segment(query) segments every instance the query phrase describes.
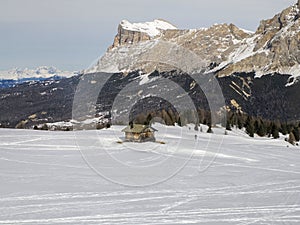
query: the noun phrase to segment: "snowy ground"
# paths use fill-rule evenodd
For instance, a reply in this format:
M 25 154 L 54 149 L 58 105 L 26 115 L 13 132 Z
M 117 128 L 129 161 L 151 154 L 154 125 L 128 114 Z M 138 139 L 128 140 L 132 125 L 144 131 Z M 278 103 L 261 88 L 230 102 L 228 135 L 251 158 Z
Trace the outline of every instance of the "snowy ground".
M 118 144 L 117 140 L 124 135 L 119 131 L 124 127 L 115 127 L 111 129 L 98 131 L 60 132 L 52 132 L 0 129 L 0 224 L 185 224 L 300 224 L 300 166 L 299 161 L 300 147 L 287 147 L 287 143 L 282 140 L 273 140 L 265 138 L 251 139 L 236 129 L 225 136 L 221 130 L 212 135 L 198 132 L 196 138 L 193 129 L 165 128 L 158 126 L 157 139 L 166 142 L 166 144 L 150 143 L 139 144 L 129 143 Z

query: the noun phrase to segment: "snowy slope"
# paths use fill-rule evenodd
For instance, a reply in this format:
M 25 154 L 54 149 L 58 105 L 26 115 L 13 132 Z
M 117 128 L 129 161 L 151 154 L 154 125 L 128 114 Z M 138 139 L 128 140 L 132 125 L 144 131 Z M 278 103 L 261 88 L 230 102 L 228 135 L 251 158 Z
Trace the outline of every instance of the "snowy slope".
M 77 132 L 47 132 L 16 130 L 0 130 L 0 224 L 132 224 L 259 224 L 300 224 L 300 173 L 299 156 L 300 152 L 298 147 L 290 147 L 282 140 L 273 140 L 265 138 L 249 138 L 234 130 L 225 137 L 222 130 L 216 130 L 214 135 L 197 132 L 197 143 L 193 129 L 173 127 L 166 128 L 158 125 L 157 139 L 166 141 L 165 146 L 154 143 L 137 144 L 131 143 L 119 144 L 115 142 L 124 136 L 120 131 L 123 127 L 116 126 L 109 130 Z M 158 180 L 164 175 L 166 169 L 176 167 L 172 162 L 185 163 L 184 168 L 172 177 L 157 185 L 135 188 L 112 183 L 109 179 L 118 182 Z M 84 155 L 89 150 L 94 154 L 95 162 L 88 165 L 83 159 L 78 147 Z M 93 171 L 91 166 L 95 166 L 103 172 L 107 172 L 105 179 Z M 144 166 L 152 164 L 152 169 L 143 175 Z M 167 162 L 168 167 L 163 167 L 155 162 Z M 134 170 L 121 170 L 124 165 Z M 183 147 L 174 151 L 180 143 Z M 112 158 L 116 164 L 109 164 Z M 191 150 L 194 150 L 194 155 L 190 157 Z M 108 152 L 111 157 L 106 158 Z

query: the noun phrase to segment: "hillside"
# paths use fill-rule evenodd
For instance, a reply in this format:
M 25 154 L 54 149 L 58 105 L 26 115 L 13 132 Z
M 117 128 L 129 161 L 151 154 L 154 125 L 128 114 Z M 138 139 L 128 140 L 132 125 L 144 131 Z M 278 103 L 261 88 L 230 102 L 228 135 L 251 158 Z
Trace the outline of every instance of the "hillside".
M 173 98 L 174 102 L 178 102 L 187 109 L 194 107 L 203 114 L 203 110 L 208 111 L 210 103 L 207 96 L 213 96 L 217 102 L 221 101 L 226 102 L 212 113 L 220 113 L 224 108 L 231 112 L 242 113 L 272 121 L 279 120 L 284 123 L 300 120 L 299 84 L 298 80 L 300 47 L 299 42 L 299 3 L 282 11 L 270 19 L 261 21 L 256 32 L 250 32 L 231 24 L 216 24 L 208 28 L 183 30 L 164 20 L 158 19 L 151 22 L 139 23 L 134 23 L 124 20 L 120 23 L 112 44 L 107 51 L 94 66 L 85 70 L 84 75 L 74 76 L 64 79 L 60 82 L 38 78 L 23 84 L 7 81 L 0 82 L 4 88 L 0 92 L 0 96 L 4 105 L 0 111 L 1 115 L 0 122 L 4 127 L 14 127 L 20 123 L 26 127 L 30 127 L 40 122 L 55 122 L 63 120 L 71 120 L 74 108 L 73 99 L 78 93 L 85 95 L 84 101 L 80 103 L 84 115 L 79 115 L 84 119 L 93 117 L 97 114 L 110 115 L 114 112 L 117 117 L 114 121 L 120 123 L 128 123 L 127 119 L 117 118 L 131 112 L 130 118 L 143 114 L 155 112 L 160 115 L 164 109 L 172 116 L 178 114 L 167 98 Z M 58 70 L 43 67 L 32 72 L 41 76 L 48 75 L 60 74 Z M 12 76 L 24 77 L 28 70 L 11 72 Z M 136 96 L 140 97 L 132 109 L 128 109 L 129 104 Z M 124 98 L 119 104 L 114 104 L 117 97 Z M 83 90 L 75 87 L 82 82 Z M 216 88 L 221 89 L 221 94 L 216 95 Z M 191 101 L 186 101 L 185 96 L 189 96 Z M 33 122 L 30 117 L 36 114 Z M 52 112 L 47 116 L 40 114 Z M 103 83 L 107 77 L 107 83 Z
M 287 148 L 285 141 L 260 138 L 252 139 L 235 130 L 225 137 L 222 130 L 213 135 L 197 132 L 198 138 L 196 143 L 193 132 L 187 128 L 154 126 L 159 130 L 156 135 L 158 140 L 165 140 L 166 146 L 154 143 L 142 144 L 126 143 L 122 145 L 115 142 L 123 137 L 122 126 L 115 126 L 110 129 L 98 131 L 87 131 L 75 133 L 0 129 L 0 165 L 2 174 L 0 177 L 1 187 L 0 191 L 1 203 L 0 224 L 7 224 L 151 224 L 176 224 L 180 223 L 237 225 L 242 223 L 262 225 L 267 224 L 287 224 L 296 225 L 300 222 L 299 189 L 299 151 L 294 147 Z M 81 152 L 89 162 L 84 161 Z M 159 181 L 164 182 L 148 186 Z

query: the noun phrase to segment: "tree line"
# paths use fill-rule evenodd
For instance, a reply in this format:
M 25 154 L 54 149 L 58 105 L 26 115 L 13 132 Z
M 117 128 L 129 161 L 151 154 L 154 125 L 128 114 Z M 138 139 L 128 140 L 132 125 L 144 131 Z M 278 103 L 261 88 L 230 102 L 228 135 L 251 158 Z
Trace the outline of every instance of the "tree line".
M 252 138 L 256 134 L 261 137 L 268 137 L 276 139 L 280 138 L 280 132 L 284 135 L 289 135 L 288 141 L 292 144 L 295 144 L 300 141 L 300 125 L 299 121 L 295 121 L 289 122 L 277 120 L 271 120 L 265 119 L 261 117 L 251 116 L 245 113 L 239 112 L 235 112 L 229 111 L 226 115 L 226 119 L 222 121 L 218 121 L 229 131 L 234 128 L 239 129 L 244 129 L 247 134 Z M 170 109 L 162 109 L 161 111 L 144 113 L 139 114 L 131 121 L 135 123 L 149 125 L 154 117 L 160 117 L 164 121 L 166 125 L 173 125 L 178 124 L 179 126 L 183 126 L 189 123 L 195 123 L 195 130 L 199 130 L 200 124 L 208 125 L 208 128 L 207 132 L 213 132 L 212 127 L 216 124 L 212 124 L 211 119 L 211 113 L 204 110 L 197 110 L 197 122 L 194 121 L 195 116 L 192 111 L 186 111 L 180 114 Z
M 282 133 L 284 135 L 289 135 L 289 137 L 286 141 L 290 142 L 293 145 L 300 140 L 300 125 L 299 121 L 288 122 L 277 120 L 274 121 L 265 119 L 258 117 L 250 116 L 246 114 L 238 112 L 239 113 L 233 112 L 227 112 L 226 130 L 232 130 L 233 127 L 240 129 L 244 128 L 246 132 L 250 137 L 254 137 L 254 133 L 261 137 L 266 137 L 264 136 L 275 138 L 273 139 L 277 139 L 281 136 L 278 134 Z

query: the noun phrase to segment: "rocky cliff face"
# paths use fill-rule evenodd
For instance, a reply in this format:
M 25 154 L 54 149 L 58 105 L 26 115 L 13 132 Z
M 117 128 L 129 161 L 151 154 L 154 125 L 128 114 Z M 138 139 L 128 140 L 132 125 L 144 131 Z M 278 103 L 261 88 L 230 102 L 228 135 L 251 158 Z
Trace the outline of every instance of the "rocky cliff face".
M 150 36 L 145 33 L 137 31 L 125 30 L 121 23 L 118 27 L 118 32 L 114 39 L 113 45 L 110 48 L 109 46 L 109 50 L 110 50 L 114 48 L 128 44 L 134 44 L 139 42 L 142 41 L 150 40 L 151 38 Z
M 168 29 L 169 30 L 173 30 L 177 29 L 176 27 L 165 21 L 161 19 L 157 19 L 159 20 L 154 20 L 153 22 L 141 23 L 131 23 L 126 20 L 121 21 L 121 22 L 118 27 L 118 32 L 114 39 L 113 45 L 108 49 L 110 50 L 117 47 L 118 47 L 130 44 L 130 45 L 139 43 L 139 42 L 151 40 L 151 39 L 156 37 L 162 34 L 162 32 Z
M 138 70 L 149 73 L 155 70 L 162 71 L 168 71 L 183 65 L 192 69 L 186 71 L 214 72 L 220 77 L 229 76 L 236 73 L 250 72 L 254 72 L 257 77 L 268 74 L 278 73 L 291 75 L 295 78 L 300 74 L 300 1 L 298 3 L 284 10 L 270 19 L 261 21 L 259 26 L 255 33 L 251 33 L 239 28 L 232 24 L 226 24 L 214 25 L 208 28 L 185 30 L 178 29 L 166 21 L 161 20 L 145 23 L 131 23 L 127 21 L 122 21 L 119 26 L 113 44 L 106 53 L 93 68 L 88 69 L 86 73 L 101 71 L 106 72 L 127 72 Z M 193 54 L 196 62 L 191 63 L 190 54 Z M 290 79 L 292 84 L 297 79 Z M 179 66 L 176 62 L 180 61 Z M 184 57 L 186 60 L 182 61 Z
M 300 15 L 299 5 L 298 4 L 284 10 L 279 14 L 275 15 L 272 19 L 262 20 L 256 32 L 251 37 L 247 38 L 241 42 L 236 50 L 229 53 L 228 60 L 223 62 L 218 73 L 219 76 L 228 76 L 234 73 L 243 72 L 255 72 L 258 77 L 262 75 L 274 73 L 289 74 L 294 76 L 298 76 L 300 71 L 300 23 L 299 17 Z
M 88 73 L 100 71 L 105 72 L 128 72 L 138 70 L 142 70 L 147 73 L 151 73 L 155 70 L 164 71 L 175 69 L 182 66 L 188 67 L 188 71 L 203 71 L 214 67 L 227 59 L 228 52 L 236 48 L 238 43 L 252 35 L 232 24 L 220 24 L 207 28 L 185 30 L 181 30 L 166 22 L 161 20 L 155 20 L 155 22 L 132 24 L 127 21 L 122 21 L 118 28 L 118 33 L 115 37 L 113 44 L 95 66 L 87 71 Z M 194 60 L 190 59 L 195 57 L 197 62 L 190 63 Z M 173 65 L 180 61 L 179 65 Z
M 216 24 L 211 27 L 197 30 L 188 30 L 166 31 L 163 35 L 162 40 L 171 42 L 189 50 L 189 51 L 193 52 L 198 56 L 200 60 L 206 61 L 205 67 L 213 66 L 213 64 L 219 64 L 227 59 L 227 51 L 247 37 L 250 37 L 250 33 L 246 32 L 232 24 Z

